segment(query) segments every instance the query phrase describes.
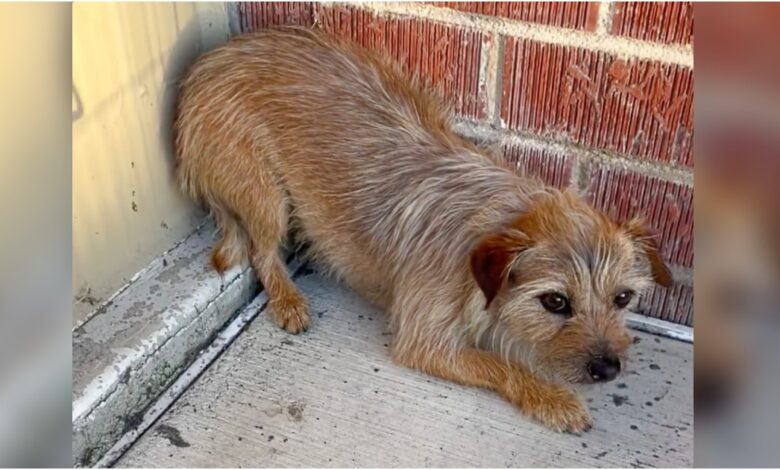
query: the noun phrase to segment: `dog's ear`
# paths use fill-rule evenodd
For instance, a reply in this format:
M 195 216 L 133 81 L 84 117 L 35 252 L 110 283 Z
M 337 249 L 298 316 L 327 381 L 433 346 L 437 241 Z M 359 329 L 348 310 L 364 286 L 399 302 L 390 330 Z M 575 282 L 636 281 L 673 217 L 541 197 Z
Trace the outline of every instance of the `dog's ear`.
M 527 240 L 521 232 L 515 231 L 509 231 L 486 236 L 480 241 L 472 252 L 470 261 L 472 273 L 478 285 L 485 295 L 487 308 L 496 296 L 509 275 L 509 267 L 519 252 L 527 246 Z
M 660 256 L 658 250 L 658 246 L 654 237 L 647 228 L 645 222 L 639 218 L 635 218 L 625 223 L 623 227 L 627 234 L 631 237 L 633 241 L 647 257 L 650 263 L 654 280 L 660 285 L 666 287 L 670 287 L 673 283 L 673 278 L 667 266 Z

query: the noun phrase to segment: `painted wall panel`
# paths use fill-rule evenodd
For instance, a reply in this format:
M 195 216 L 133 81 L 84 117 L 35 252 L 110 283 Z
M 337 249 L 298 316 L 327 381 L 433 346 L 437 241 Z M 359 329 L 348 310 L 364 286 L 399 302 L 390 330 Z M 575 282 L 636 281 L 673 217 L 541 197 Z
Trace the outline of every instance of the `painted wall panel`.
M 203 212 L 179 192 L 173 177 L 173 156 L 170 130 L 177 79 L 198 54 L 225 40 L 229 34 L 227 13 L 224 4 L 164 3 L 75 3 L 73 7 L 73 125 L 73 263 L 74 325 L 83 321 L 96 306 L 119 288 L 152 259 L 188 234 L 203 216 Z

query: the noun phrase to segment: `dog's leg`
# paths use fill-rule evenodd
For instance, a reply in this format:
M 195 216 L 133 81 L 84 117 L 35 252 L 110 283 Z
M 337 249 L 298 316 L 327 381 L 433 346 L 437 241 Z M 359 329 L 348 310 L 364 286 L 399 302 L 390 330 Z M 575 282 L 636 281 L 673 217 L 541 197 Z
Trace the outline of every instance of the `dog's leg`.
M 236 185 L 227 185 L 223 191 L 223 198 L 228 199 L 231 210 L 237 215 L 250 240 L 251 250 L 250 260 L 268 297 L 270 310 L 277 324 L 289 332 L 295 334 L 307 329 L 310 321 L 307 302 L 292 281 L 279 251 L 287 231 L 289 214 L 287 204 L 282 191 L 271 174 L 263 167 L 260 159 L 244 158 L 242 168 L 233 170 L 240 173 L 248 183 L 242 186 Z
M 233 266 L 240 264 L 246 260 L 249 243 L 248 237 L 244 229 L 237 218 L 221 204 L 213 201 L 208 203 L 217 225 L 220 229 L 222 237 L 212 251 L 211 259 L 213 267 L 221 274 Z
M 264 210 L 254 214 L 247 225 L 252 242 L 253 251 L 252 256 L 252 263 L 269 298 L 269 306 L 278 325 L 291 333 L 298 333 L 307 329 L 310 321 L 306 300 L 298 290 L 289 276 L 286 266 L 279 253 L 279 248 L 287 227 L 286 213 L 282 218 L 282 208 L 277 211 L 270 211 Z M 269 201 L 260 199 L 264 205 Z
M 495 354 L 473 348 L 466 348 L 450 351 L 421 347 L 405 348 L 403 352 L 394 351 L 395 359 L 403 365 L 461 384 L 486 388 L 497 392 L 517 406 L 527 415 L 539 421 L 554 430 L 579 433 L 590 428 L 591 422 L 588 411 L 574 391 L 563 386 L 541 380 L 518 364 L 508 363 Z

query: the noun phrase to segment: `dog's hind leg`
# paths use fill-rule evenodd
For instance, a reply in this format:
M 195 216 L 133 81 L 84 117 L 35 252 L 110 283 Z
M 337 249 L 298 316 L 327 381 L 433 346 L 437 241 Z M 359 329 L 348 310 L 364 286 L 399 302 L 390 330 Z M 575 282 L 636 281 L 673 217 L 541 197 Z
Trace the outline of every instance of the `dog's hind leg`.
M 199 171 L 209 176 L 198 182 L 206 189 L 201 193 L 222 231 L 222 238 L 212 253 L 212 262 L 217 270 L 221 272 L 244 259 L 247 253 L 259 279 L 268 297 L 270 310 L 277 324 L 291 333 L 298 333 L 308 328 L 309 318 L 307 302 L 291 280 L 285 263 L 280 256 L 280 249 L 286 234 L 289 215 L 284 193 L 273 174 L 266 168 L 262 157 L 237 144 L 228 155 L 220 155 L 206 161 L 209 165 L 208 171 Z
M 286 223 L 280 224 L 267 220 L 263 221 L 255 219 L 248 223 L 248 228 L 253 246 L 252 263 L 269 298 L 269 306 L 277 324 L 292 334 L 307 330 L 310 322 L 307 303 L 304 297 L 295 286 L 288 273 L 286 265 L 279 253 L 280 243 L 285 233 Z
M 243 226 L 251 241 L 251 262 L 268 296 L 270 309 L 278 325 L 291 333 L 298 333 L 307 329 L 310 321 L 307 302 L 291 280 L 285 263 L 280 254 L 280 249 L 287 232 L 289 216 L 288 204 L 283 191 L 271 173 L 264 168 L 261 159 L 252 157 L 241 159 L 244 167 L 240 170 L 244 173 L 242 179 L 234 178 L 242 184 L 232 187 L 233 197 L 232 209 L 240 218 Z
M 221 234 L 221 238 L 212 251 L 211 258 L 212 265 L 220 274 L 233 266 L 243 263 L 247 258 L 248 251 L 250 244 L 248 236 L 237 217 L 220 203 L 213 201 L 208 204 L 217 225 L 220 229 Z

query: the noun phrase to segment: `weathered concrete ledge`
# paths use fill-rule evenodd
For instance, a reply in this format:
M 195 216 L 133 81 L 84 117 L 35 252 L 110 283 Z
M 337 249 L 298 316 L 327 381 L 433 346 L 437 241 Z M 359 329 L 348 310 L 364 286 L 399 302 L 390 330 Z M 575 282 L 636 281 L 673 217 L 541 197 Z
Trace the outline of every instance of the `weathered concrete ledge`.
M 694 331 L 693 327 L 673 323 L 668 321 L 630 312 L 626 317 L 626 324 L 629 328 L 689 343 L 694 343 Z
M 257 283 L 251 270 L 245 266 L 234 268 L 221 277 L 209 265 L 209 252 L 215 241 L 216 228 L 209 221 L 176 246 L 156 259 L 130 284 L 73 333 L 72 453 L 74 466 L 92 466 L 123 434 L 136 427 L 143 413 L 212 340 L 214 336 L 257 291 Z

